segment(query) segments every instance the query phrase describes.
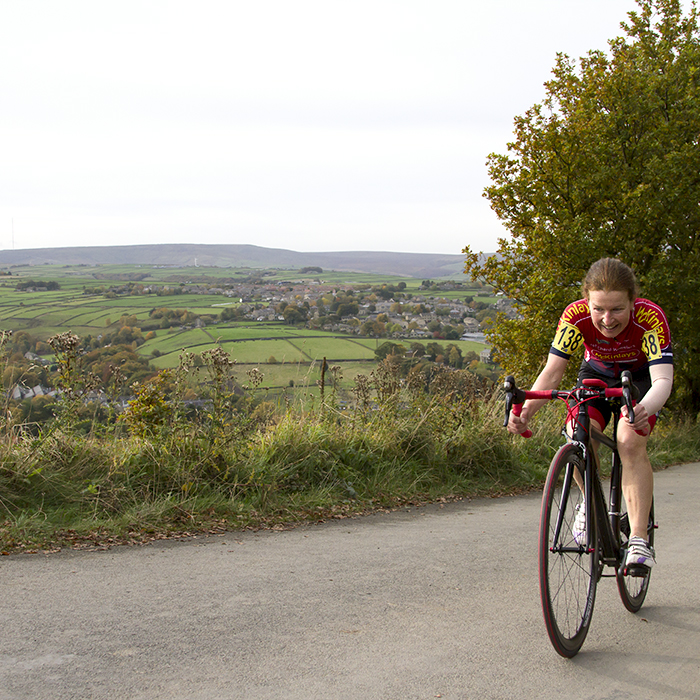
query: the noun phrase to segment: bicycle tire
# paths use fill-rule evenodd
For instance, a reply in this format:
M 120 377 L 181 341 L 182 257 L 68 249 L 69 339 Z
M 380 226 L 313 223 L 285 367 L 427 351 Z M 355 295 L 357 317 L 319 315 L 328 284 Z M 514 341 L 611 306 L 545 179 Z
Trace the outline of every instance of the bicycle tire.
M 645 600 L 649 585 L 651 569 L 643 576 L 634 576 L 624 575 L 624 567 L 630 530 L 626 507 L 623 497 L 621 512 L 619 537 L 621 544 L 621 563 L 616 572 L 616 578 L 619 594 L 625 608 L 632 613 L 638 612 Z M 648 541 L 653 547 L 655 526 L 654 513 L 654 505 L 652 501 L 647 532 Z
M 572 532 L 577 505 L 583 501 L 583 495 L 569 476 L 570 488 L 566 486 L 567 473 L 572 475 L 574 468 L 584 472 L 584 460 L 580 448 L 568 443 L 559 449 L 552 460 L 544 488 L 541 510 L 539 542 L 539 566 L 540 594 L 545 624 L 551 643 L 560 655 L 570 658 L 578 653 L 588 633 L 594 606 L 599 569 L 599 539 L 595 530 L 589 540 L 597 544 L 589 551 L 584 543 L 577 545 Z M 559 542 L 555 542 L 557 524 L 561 514 L 561 525 Z M 595 529 L 595 516 L 591 520 Z

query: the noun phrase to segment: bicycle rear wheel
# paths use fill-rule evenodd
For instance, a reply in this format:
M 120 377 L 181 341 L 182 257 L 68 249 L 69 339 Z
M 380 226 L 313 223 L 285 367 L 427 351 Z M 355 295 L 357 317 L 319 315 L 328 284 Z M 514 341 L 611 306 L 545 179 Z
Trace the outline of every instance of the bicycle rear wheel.
M 619 594 L 626 609 L 633 613 L 638 612 L 644 601 L 648 590 L 651 570 L 647 571 L 645 575 L 641 576 L 624 575 L 624 565 L 630 532 L 630 528 L 626 506 L 623 497 L 621 512 L 619 537 L 621 544 L 621 563 L 616 572 L 616 577 Z M 655 525 L 654 514 L 654 506 L 652 502 L 647 533 L 648 542 L 653 546 Z
M 559 449 L 551 463 L 544 489 L 541 512 L 539 543 L 539 562 L 540 592 L 545 624 L 550 640 L 558 653 L 565 657 L 573 657 L 580 649 L 588 632 L 594 605 L 598 573 L 599 554 L 597 534 L 595 530 L 587 540 L 597 545 L 588 550 L 585 542 L 577 543 L 572 532 L 577 511 L 576 507 L 583 502 L 583 495 L 573 479 L 574 470 L 584 471 L 584 461 L 580 448 L 567 444 Z M 590 517 L 591 524 L 595 528 L 595 517 Z

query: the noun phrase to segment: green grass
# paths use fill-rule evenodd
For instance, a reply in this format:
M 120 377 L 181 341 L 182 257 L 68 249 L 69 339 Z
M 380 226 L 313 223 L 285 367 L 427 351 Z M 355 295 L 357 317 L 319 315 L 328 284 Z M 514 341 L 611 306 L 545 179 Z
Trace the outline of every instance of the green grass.
M 276 424 L 249 432 L 241 442 L 221 445 L 194 430 L 176 437 L 104 439 L 54 432 L 24 443 L 4 445 L 0 481 L 0 545 L 5 552 L 74 546 L 93 546 L 194 532 L 286 525 L 430 501 L 521 492 L 540 487 L 560 438 L 543 421 L 532 440 L 514 439 L 501 428 L 501 401 L 464 404 L 427 400 L 412 411 L 398 412 L 389 405 L 369 414 L 288 411 Z M 667 423 L 649 449 L 656 467 L 700 458 L 700 440 L 697 424 Z
M 55 430 L 33 439 L 5 445 L 0 476 L 0 497 L 5 512 L 0 526 L 0 541 L 6 551 L 130 537 L 212 527 L 253 527 L 325 518 L 339 512 L 358 512 L 380 507 L 391 507 L 404 502 L 479 493 L 497 493 L 524 487 L 520 464 L 508 458 L 508 438 L 477 410 L 467 426 L 461 413 L 446 403 L 427 398 L 417 412 L 398 411 L 391 401 L 380 411 L 342 413 L 330 407 L 312 412 L 290 409 L 274 423 L 241 433 L 222 424 L 220 431 L 207 424 L 149 438 L 120 437 L 108 439 Z

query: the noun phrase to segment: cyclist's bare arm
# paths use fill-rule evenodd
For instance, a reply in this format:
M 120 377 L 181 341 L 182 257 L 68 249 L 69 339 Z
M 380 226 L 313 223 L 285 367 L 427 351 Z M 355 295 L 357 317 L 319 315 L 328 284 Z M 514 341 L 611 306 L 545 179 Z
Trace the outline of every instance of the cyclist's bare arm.
M 648 418 L 657 413 L 665 404 L 671 393 L 673 382 L 674 370 L 672 364 L 656 364 L 649 367 L 649 371 L 651 379 L 651 388 L 634 408 L 635 420 L 631 427 L 635 430 L 644 432 L 648 430 Z M 627 409 L 623 406 L 620 413 L 627 418 Z
M 568 359 L 555 355 L 550 353 L 545 366 L 537 378 L 530 390 L 548 390 L 557 389 L 562 379 L 568 364 Z M 511 411 L 509 422 L 507 427 L 510 432 L 516 434 L 521 434 L 527 430 L 529 421 L 539 408 L 546 403 L 546 400 L 527 400 L 523 405 L 522 413 L 519 416 L 515 415 L 515 411 Z
M 649 369 L 651 380 L 651 387 L 644 397 L 640 400 L 639 405 L 643 405 L 649 415 L 654 415 L 664 406 L 671 393 L 673 384 L 674 370 L 672 364 L 656 364 L 650 366 Z

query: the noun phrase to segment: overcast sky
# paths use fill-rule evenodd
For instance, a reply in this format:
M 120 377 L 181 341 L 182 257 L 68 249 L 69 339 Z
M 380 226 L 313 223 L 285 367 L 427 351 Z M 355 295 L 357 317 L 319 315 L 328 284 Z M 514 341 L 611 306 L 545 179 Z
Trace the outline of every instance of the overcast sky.
M 542 99 L 558 51 L 578 58 L 591 49 L 605 49 L 636 4 L 631 0 L 13 0 L 0 0 L 0 249 L 155 243 L 243 243 L 302 251 L 379 250 L 459 254 L 465 245 L 492 252 L 504 231 L 481 193 L 489 180 L 484 160 L 490 152 L 506 152 L 514 117 Z

